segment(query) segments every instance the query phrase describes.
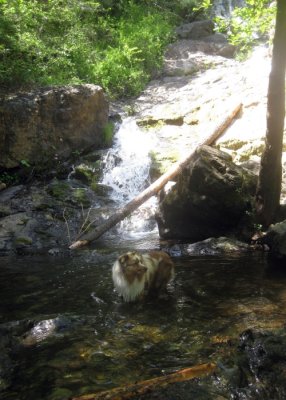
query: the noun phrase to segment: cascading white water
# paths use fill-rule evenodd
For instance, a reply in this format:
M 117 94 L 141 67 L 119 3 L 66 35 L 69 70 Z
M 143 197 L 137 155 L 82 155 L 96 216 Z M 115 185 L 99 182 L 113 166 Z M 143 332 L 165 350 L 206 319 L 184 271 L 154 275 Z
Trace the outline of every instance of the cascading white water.
M 112 188 L 111 197 L 118 205 L 119 207 L 127 203 L 148 186 L 149 182 L 149 171 L 151 163 L 150 152 L 155 144 L 155 140 L 152 136 L 150 132 L 142 131 L 137 125 L 134 119 L 130 117 L 124 120 L 116 134 L 114 140 L 114 144 L 107 154 L 104 163 L 103 177 L 101 183 Z M 122 221 L 119 227 L 120 232 L 131 234 L 142 233 L 154 229 L 155 223 L 150 220 L 156 205 L 156 199 L 152 198 L 144 204 L 128 218 Z
M 229 18 L 233 10 L 237 7 L 241 7 L 245 6 L 245 0 L 214 0 L 212 3 L 211 12 L 211 16 L 214 17 L 220 16 L 222 17 Z

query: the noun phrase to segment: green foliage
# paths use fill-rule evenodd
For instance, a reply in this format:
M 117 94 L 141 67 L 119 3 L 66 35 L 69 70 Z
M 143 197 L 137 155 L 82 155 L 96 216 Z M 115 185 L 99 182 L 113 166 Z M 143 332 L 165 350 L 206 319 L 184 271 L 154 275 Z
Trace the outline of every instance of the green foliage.
M 8 186 L 12 185 L 17 184 L 20 182 L 20 179 L 17 173 L 15 173 L 11 172 L 11 173 L 4 171 L 5 172 L 0 172 L 0 182 L 4 183 Z
M 0 0 L 0 86 L 24 86 L 79 83 L 94 83 L 102 85 L 111 96 L 135 95 L 139 92 L 162 62 L 162 54 L 167 43 L 171 40 L 173 27 L 175 20 L 165 11 L 157 7 L 153 1 L 125 1 L 105 0 L 100 2 L 92 0 Z
M 93 66 L 94 75 L 102 85 L 110 94 L 114 93 L 118 96 L 131 95 L 137 94 L 145 85 L 157 68 L 161 67 L 164 49 L 167 43 L 170 42 L 172 35 L 171 24 L 168 18 L 164 14 L 146 9 L 143 11 L 141 6 L 130 3 L 128 9 L 117 22 L 117 27 L 116 41 L 110 45 L 102 52 L 100 61 Z
M 208 12 L 211 6 L 212 0 L 145 0 L 145 4 L 151 4 L 159 10 L 163 10 L 168 13 L 172 14 L 173 18 L 176 16 L 180 18 L 180 19 L 184 21 L 188 20 L 191 21 L 198 17 L 203 18 L 208 16 Z
M 104 126 L 103 130 L 104 136 L 104 141 L 106 146 L 109 147 L 112 145 L 112 142 L 114 134 L 115 127 L 113 122 L 109 122 Z
M 247 55 L 250 50 L 257 42 L 259 40 L 269 33 L 273 24 L 275 17 L 276 8 L 273 2 L 266 0 L 246 0 L 246 7 L 238 8 L 234 10 L 230 19 L 226 19 L 221 17 L 216 17 L 217 30 L 226 34 L 227 32 L 230 43 L 238 47 L 240 51 L 240 55 Z

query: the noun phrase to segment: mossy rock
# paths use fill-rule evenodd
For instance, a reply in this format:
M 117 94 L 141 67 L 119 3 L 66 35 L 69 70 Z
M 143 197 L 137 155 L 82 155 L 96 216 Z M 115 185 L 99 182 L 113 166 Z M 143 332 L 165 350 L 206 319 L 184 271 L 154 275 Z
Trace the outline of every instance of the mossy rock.
M 74 175 L 73 173 L 74 178 L 79 180 L 82 182 L 90 185 L 91 184 L 98 179 L 98 176 L 93 167 L 87 164 L 83 163 L 81 164 L 76 166 L 74 170 Z
M 90 194 L 87 188 L 72 188 L 68 182 L 55 180 L 48 186 L 47 191 L 52 197 L 61 202 L 75 205 L 79 207 L 83 206 L 85 208 L 89 207 L 91 204 Z
M 158 179 L 159 177 L 169 170 L 169 169 L 174 163 L 178 161 L 179 157 L 179 156 L 178 152 L 174 151 L 170 151 L 167 153 L 162 153 L 154 152 L 150 153 L 151 160 L 150 173 L 151 179 L 154 180 Z
M 108 121 L 103 128 L 104 144 L 105 147 L 110 147 L 112 144 L 113 139 L 115 130 L 115 125 L 112 121 Z
M 14 242 L 16 246 L 22 245 L 23 246 L 29 246 L 33 244 L 33 239 L 31 237 L 27 236 L 19 236 L 15 238 Z
M 156 128 L 157 129 L 165 125 L 172 125 L 179 126 L 183 125 L 184 121 L 184 117 L 180 115 L 175 115 L 175 116 L 167 118 L 158 119 L 154 117 L 148 117 L 140 119 L 139 118 L 136 122 L 139 127 L 147 129 L 152 129 Z
M 244 162 L 250 160 L 252 156 L 261 156 L 264 150 L 265 146 L 265 145 L 264 141 L 256 141 L 246 145 L 241 148 L 239 154 L 238 152 L 237 157 L 239 162 Z
M 232 139 L 230 140 L 224 141 L 218 144 L 217 147 L 218 149 L 222 148 L 226 148 L 231 150 L 236 151 L 240 149 L 249 142 L 237 139 L 236 140 Z
M 67 182 L 55 180 L 54 181 L 50 183 L 47 189 L 47 192 L 53 197 L 58 200 L 64 201 L 66 200 L 70 197 L 71 193 L 71 188 L 70 186 Z
M 92 188 L 96 186 L 99 181 L 102 174 L 102 161 L 104 153 L 95 152 L 88 155 L 83 159 L 81 163 L 75 166 L 72 174 L 73 178 L 77 179 Z
M 82 188 L 74 188 L 72 192 L 72 197 L 71 199 L 72 203 L 77 204 L 75 205 L 81 206 L 81 205 L 85 208 L 87 208 L 91 206 L 91 201 L 89 197 L 86 189 Z

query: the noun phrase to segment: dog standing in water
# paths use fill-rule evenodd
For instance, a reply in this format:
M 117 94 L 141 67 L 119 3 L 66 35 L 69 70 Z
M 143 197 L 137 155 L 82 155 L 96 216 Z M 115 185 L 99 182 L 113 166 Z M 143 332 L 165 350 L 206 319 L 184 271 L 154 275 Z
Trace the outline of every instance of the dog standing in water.
M 115 262 L 112 269 L 112 276 L 115 287 L 117 291 L 123 298 L 125 302 L 130 302 L 143 299 L 146 296 L 152 294 L 156 295 L 166 288 L 168 282 L 174 278 L 174 264 L 168 254 L 162 251 L 153 251 L 143 254 L 133 251 L 135 252 L 128 252 L 120 256 Z

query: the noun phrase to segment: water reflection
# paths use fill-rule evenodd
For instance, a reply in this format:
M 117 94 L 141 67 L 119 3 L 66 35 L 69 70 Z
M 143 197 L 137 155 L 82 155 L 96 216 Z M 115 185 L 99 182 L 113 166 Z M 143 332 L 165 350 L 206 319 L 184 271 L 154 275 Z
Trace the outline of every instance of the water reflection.
M 1 302 L 0 306 L 2 342 L 2 352 L 11 363 L 11 374 L 7 374 L 7 387 L 3 393 L 5 399 L 63 399 L 76 394 L 94 392 L 129 382 L 145 379 L 186 366 L 216 360 L 221 344 L 248 328 L 270 329 L 284 326 L 286 314 L 286 276 L 267 272 L 267 262 L 263 255 L 223 258 L 214 257 L 174 258 L 177 271 L 175 283 L 170 288 L 169 298 L 165 300 L 149 301 L 144 304 L 123 304 L 113 289 L 111 278 L 111 265 L 120 250 L 113 250 L 108 253 L 90 252 L 88 257 L 78 257 L 62 260 L 55 258 L 1 258 L 0 283 Z

